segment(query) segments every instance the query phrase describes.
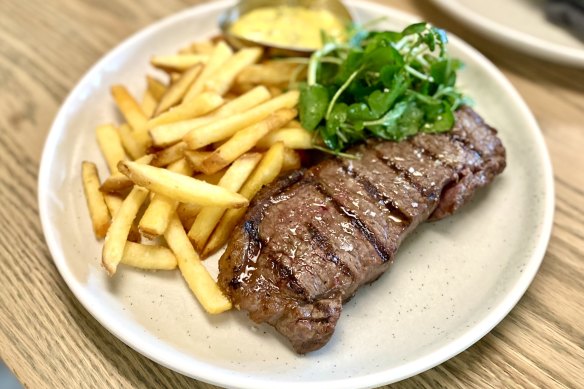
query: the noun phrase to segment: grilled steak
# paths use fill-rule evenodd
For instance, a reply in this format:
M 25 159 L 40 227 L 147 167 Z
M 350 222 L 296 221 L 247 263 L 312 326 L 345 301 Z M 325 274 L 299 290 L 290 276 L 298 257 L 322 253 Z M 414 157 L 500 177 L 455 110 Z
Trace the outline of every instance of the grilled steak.
M 463 107 L 456 113 L 457 123 L 451 132 L 439 135 L 421 134 L 402 142 L 372 141 L 349 150 L 361 157 L 355 160 L 335 158 L 328 159 L 306 170 L 293 173 L 264 188 L 250 206 L 220 261 L 219 284 L 238 309 L 246 310 L 256 323 L 268 322 L 287 338 L 298 353 L 305 353 L 323 347 L 331 337 L 341 312 L 342 303 L 351 298 L 359 286 L 376 280 L 390 265 L 402 240 L 420 223 L 428 219 L 437 220 L 452 214 L 470 199 L 477 188 L 487 185 L 505 168 L 505 151 L 496 134 L 471 108 Z

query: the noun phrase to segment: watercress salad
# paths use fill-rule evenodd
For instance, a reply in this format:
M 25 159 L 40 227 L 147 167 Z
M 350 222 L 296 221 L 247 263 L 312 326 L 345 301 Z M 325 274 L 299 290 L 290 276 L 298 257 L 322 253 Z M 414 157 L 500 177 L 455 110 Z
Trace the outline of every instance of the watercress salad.
M 463 66 L 460 61 L 449 56 L 446 49 L 447 37 L 444 31 L 425 23 L 409 25 L 402 32 L 387 31 L 378 32 L 350 26 L 347 42 L 338 42 L 324 35 L 324 46 L 310 57 L 308 68 L 307 83 L 301 86 L 299 107 L 300 119 L 304 128 L 315 133 L 326 147 L 321 149 L 338 155 L 349 146 L 370 137 L 398 141 L 420 132 L 438 133 L 449 131 L 454 123 L 454 110 L 468 101 L 456 87 L 456 72 Z

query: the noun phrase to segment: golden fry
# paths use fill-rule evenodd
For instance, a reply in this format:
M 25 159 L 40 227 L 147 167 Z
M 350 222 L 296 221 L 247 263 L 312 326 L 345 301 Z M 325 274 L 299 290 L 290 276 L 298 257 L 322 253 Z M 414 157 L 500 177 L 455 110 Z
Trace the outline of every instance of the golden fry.
M 178 217 L 174 215 L 169 223 L 168 227 L 164 235 L 167 242 L 177 259 L 179 268 L 189 287 L 203 307 L 208 313 L 217 314 L 225 311 L 231 309 L 232 305 L 228 298 L 224 295 L 216 283 L 203 265 L 199 257 L 188 238 Z
M 255 47 L 245 48 L 240 50 L 232 56 L 218 69 L 212 75 L 205 83 L 203 89 L 205 91 L 210 91 L 222 95 L 228 92 L 238 74 L 246 67 L 258 61 L 261 57 L 263 53 L 262 49 Z
M 103 193 L 104 200 L 109 210 L 109 212 L 112 218 L 115 217 L 123 202 L 123 198 L 117 195 L 109 193 Z M 132 224 L 128 237 L 128 240 L 134 242 L 141 242 L 141 236 L 135 224 Z
M 177 266 L 177 259 L 170 249 L 166 247 L 157 245 L 146 245 L 129 241 L 125 244 L 122 258 L 120 263 L 130 266 L 142 269 L 151 270 L 174 270 Z
M 302 68 L 306 68 L 306 64 L 300 64 L 275 60 L 277 61 L 270 61 L 260 64 L 251 65 L 242 70 L 238 75 L 236 79 L 236 84 L 245 84 L 247 83 L 274 86 L 287 85 L 290 81 L 292 75 L 302 70 Z
M 193 176 L 197 179 L 201 180 L 213 185 L 217 185 L 222 177 L 224 176 L 225 170 L 221 170 L 211 175 L 207 175 L 203 173 Z
M 206 81 L 213 75 L 220 70 L 227 60 L 233 56 L 233 50 L 224 42 L 219 42 L 212 50 L 209 60 L 200 76 L 191 86 L 185 96 L 184 101 L 189 101 L 199 95 L 203 91 Z
M 301 160 L 300 156 L 296 150 L 285 147 L 283 161 L 281 172 L 286 172 L 300 169 L 301 165 Z
M 110 225 L 110 214 L 102 193 L 99 189 L 100 185 L 98 173 L 96 165 L 90 162 L 83 161 L 82 164 L 82 181 L 87 204 L 95 234 L 98 239 L 104 238 Z
M 227 170 L 217 185 L 234 192 L 238 192 L 263 156 L 259 153 L 249 153 L 242 156 L 233 163 Z M 215 207 L 205 207 L 199 213 L 188 234 L 189 238 L 194 242 L 195 246 L 198 250 L 202 250 L 208 238 L 226 210 L 225 208 Z
M 106 161 L 110 171 L 113 174 L 117 172 L 117 163 L 120 161 L 125 159 L 126 157 L 121 141 L 120 136 L 115 127 L 109 125 L 102 125 L 96 128 L 96 135 L 99 147 Z
M 182 121 L 192 119 L 206 114 L 220 107 L 224 102 L 223 98 L 218 94 L 205 92 L 192 99 L 184 102 L 178 105 L 150 120 L 147 124 L 147 128 L 150 129 L 160 125 Z
M 146 199 L 148 194 L 147 190 L 139 186 L 135 186 L 123 202 L 120 208 L 113 219 L 111 225 L 106 234 L 102 255 L 102 264 L 110 276 L 114 275 L 118 265 L 122 259 L 124 250 L 131 227 L 136 216 L 142 204 Z
M 255 170 L 243 186 L 239 193 L 248 199 L 252 199 L 261 188 L 274 180 L 279 174 L 282 168 L 285 146 L 281 143 L 275 143 L 266 153 Z M 203 257 L 206 257 L 220 248 L 227 242 L 235 226 L 245 214 L 246 209 L 235 209 L 226 211 L 215 229 L 203 251 Z
M 123 191 L 127 189 L 133 185 L 133 182 L 127 177 L 123 174 L 118 171 L 116 173 L 109 176 L 102 184 L 99 190 L 103 192 L 110 193 L 115 192 L 115 193 Z M 147 164 L 151 163 L 153 156 L 151 155 L 146 155 L 141 157 L 135 161 L 136 163 Z
M 214 112 L 206 116 L 184 121 L 157 126 L 150 130 L 150 133 L 156 146 L 164 147 L 180 141 L 187 133 L 196 128 L 201 127 L 219 119 L 244 112 L 266 101 L 270 98 L 270 94 L 265 87 L 257 87 L 246 94 L 238 97 L 222 106 Z
M 159 115 L 175 105 L 181 102 L 188 89 L 199 75 L 203 68 L 203 64 L 196 64 L 187 70 L 167 89 L 155 111 L 155 116 Z
M 207 55 L 193 54 L 180 54 L 176 55 L 156 56 L 151 58 L 151 64 L 155 67 L 164 70 L 168 72 L 182 72 L 198 64 L 203 64 L 207 62 L 209 58 Z
M 160 81 L 152 76 L 149 75 L 146 77 L 147 81 L 147 90 L 150 92 L 158 103 L 166 92 L 167 87 Z
M 147 118 L 149 118 L 153 115 L 156 108 L 158 104 L 158 101 L 157 101 L 149 90 L 146 90 L 143 96 L 141 107 L 142 111 L 143 111 Z
M 312 143 L 313 136 L 310 132 L 302 128 L 292 128 L 286 127 L 269 133 L 265 136 L 257 143 L 257 147 L 263 149 L 270 147 L 277 142 L 283 142 L 286 147 L 293 149 L 309 149 L 313 148 L 313 141 Z
M 189 47 L 189 51 L 194 54 L 199 54 L 212 55 L 212 53 L 215 47 L 215 44 L 211 41 L 198 41 L 200 42 L 195 42 L 190 45 Z
M 152 166 L 163 167 L 168 165 L 184 157 L 184 153 L 187 149 L 187 145 L 183 142 L 179 142 L 156 153 L 152 161 Z
M 192 167 L 194 171 L 198 172 L 202 172 L 203 166 L 203 161 L 211 155 L 211 152 L 207 151 L 198 151 L 186 150 L 184 153 L 186 159 Z
M 190 229 L 196 218 L 201 209 L 201 207 L 195 204 L 182 203 L 177 207 L 176 212 L 180 219 L 183 225 L 186 230 L 190 230 Z
M 140 106 L 126 88 L 121 85 L 115 85 L 111 87 L 111 92 L 115 102 L 123 116 L 132 128 L 136 130 L 144 126 L 147 121 L 147 117 L 142 111 Z
M 260 139 L 270 132 L 279 128 L 297 116 L 297 110 L 284 108 L 275 112 L 262 121 L 239 131 L 235 135 L 222 145 L 215 150 L 210 156 L 203 161 L 202 167 L 202 171 L 207 174 L 211 174 L 225 167 L 242 155 L 253 148 Z
M 194 150 L 230 137 L 238 131 L 244 128 L 259 122 L 264 119 L 277 110 L 284 108 L 293 108 L 298 104 L 299 91 L 290 91 L 255 107 L 243 113 L 236 114 L 213 122 L 201 127 L 192 130 L 183 137 L 189 148 Z
M 178 205 L 178 201 L 161 194 L 155 194 L 152 198 L 141 219 L 138 226 L 140 233 L 148 238 L 152 239 L 163 234 L 172 215 L 175 211 Z M 188 163 L 183 159 L 182 159 L 168 166 L 169 171 L 188 176 L 192 175 L 192 169 Z
M 219 206 L 229 208 L 238 208 L 247 206 L 249 202 L 245 197 L 222 188 L 202 181 L 163 169 L 128 161 L 121 161 L 118 167 L 122 173 L 126 174 L 136 185 L 143 186 L 155 193 L 162 194 L 175 200 L 181 202 L 198 204 L 204 206 Z
M 148 119 L 135 99 L 133 98 L 125 87 L 120 85 L 114 85 L 111 89 L 112 95 L 120 111 L 129 125 L 132 126 L 134 137 L 141 147 L 145 150 L 150 146 L 151 140 L 145 126 Z
M 145 155 L 145 150 L 142 144 L 137 141 L 129 125 L 124 123 L 118 129 L 118 133 L 123 147 L 129 156 L 134 160 L 135 160 Z

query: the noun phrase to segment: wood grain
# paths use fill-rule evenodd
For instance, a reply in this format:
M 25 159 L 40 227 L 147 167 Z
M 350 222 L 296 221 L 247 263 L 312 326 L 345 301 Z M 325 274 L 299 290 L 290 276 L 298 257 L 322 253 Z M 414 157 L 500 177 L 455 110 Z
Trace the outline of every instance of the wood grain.
M 119 0 L 104 1 L 92 0 L 0 0 L 0 259 L 0 355 L 25 386 L 33 388 L 78 387 L 110 387 L 209 388 L 213 387 L 185 377 L 146 359 L 115 338 L 88 314 L 71 293 L 54 267 L 41 231 L 36 195 L 37 175 L 42 146 L 51 122 L 64 98 L 85 71 L 104 54 L 132 33 L 160 18 L 200 2 L 180 0 L 130 2 Z M 507 318 L 479 342 L 458 356 L 431 370 L 394 385 L 398 388 L 537 387 L 582 387 L 584 379 L 584 206 L 584 71 L 552 64 L 526 56 L 487 40 L 458 23 L 424 0 L 410 1 L 387 0 L 379 2 L 407 10 L 450 30 L 483 52 L 504 72 L 526 100 L 541 125 L 554 164 L 557 202 L 553 234 L 541 269 L 525 296 Z

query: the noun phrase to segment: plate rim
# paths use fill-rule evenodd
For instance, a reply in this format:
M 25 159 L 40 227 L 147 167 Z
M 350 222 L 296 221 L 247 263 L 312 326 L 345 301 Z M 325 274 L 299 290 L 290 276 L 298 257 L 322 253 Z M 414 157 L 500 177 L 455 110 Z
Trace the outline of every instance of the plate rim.
M 244 388 L 270 388 L 276 385 L 283 387 L 295 387 L 300 383 L 296 381 L 276 381 L 244 376 L 240 374 L 225 374 L 229 369 L 219 367 L 197 360 L 198 366 L 193 370 L 192 360 L 188 365 L 177 360 L 175 355 L 170 363 L 166 357 L 170 354 L 165 350 L 161 350 L 155 345 L 143 341 L 129 330 L 115 326 L 99 306 L 90 304 L 82 285 L 78 284 L 65 262 L 65 256 L 51 225 L 49 199 L 46 193 L 51 172 L 51 166 L 59 138 L 67 122 L 67 108 L 97 70 L 113 58 L 147 36 L 166 26 L 183 19 L 191 18 L 193 14 L 206 13 L 232 5 L 234 0 L 223 0 L 191 6 L 152 23 L 134 33 L 105 54 L 81 77 L 62 104 L 51 126 L 43 147 L 37 187 L 37 197 L 41 222 L 45 239 L 53 260 L 61 276 L 76 298 L 93 317 L 113 335 L 138 353 L 159 364 L 186 376 L 216 385 Z M 544 185 L 547 196 L 542 203 L 545 208 L 541 225 L 541 236 L 524 270 L 503 301 L 462 335 L 433 352 L 399 367 L 361 376 L 344 379 L 323 381 L 315 380 L 305 381 L 301 384 L 308 388 L 318 388 L 325 384 L 339 388 L 371 387 L 405 379 L 435 367 L 465 350 L 482 338 L 503 320 L 523 295 L 533 280 L 543 260 L 552 230 L 555 198 L 552 165 L 541 130 L 527 105 L 507 78 L 482 54 L 454 34 L 449 36 L 470 56 L 481 63 L 498 84 L 505 89 L 534 131 L 535 146 L 544 163 Z M 420 17 L 391 7 L 363 0 L 356 0 L 347 4 L 374 11 L 391 12 L 396 18 L 407 21 L 419 21 Z
M 456 0 L 431 0 L 434 4 L 472 29 L 505 45 L 510 46 L 530 55 L 549 61 L 573 66 L 584 67 L 584 49 L 578 49 L 542 39 L 490 19 L 482 15 L 466 5 Z

